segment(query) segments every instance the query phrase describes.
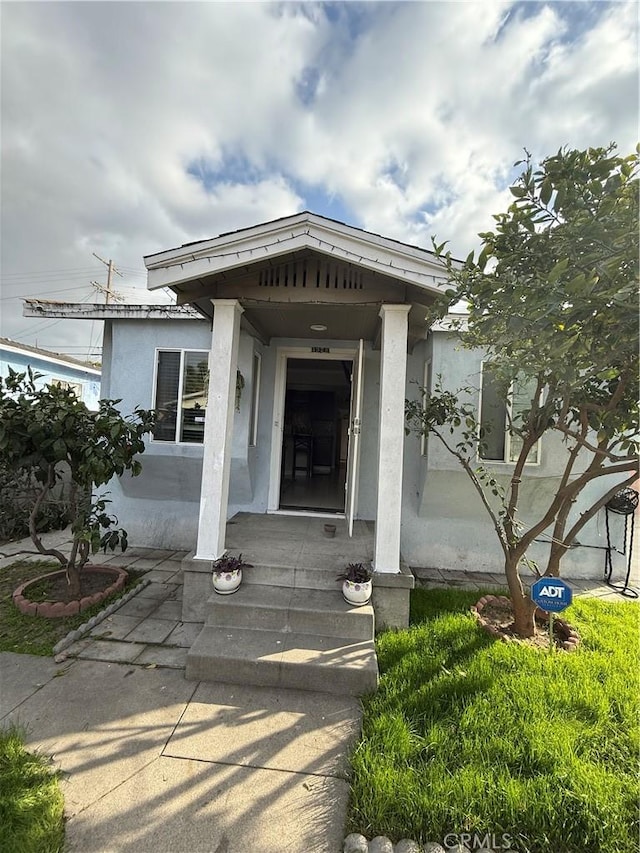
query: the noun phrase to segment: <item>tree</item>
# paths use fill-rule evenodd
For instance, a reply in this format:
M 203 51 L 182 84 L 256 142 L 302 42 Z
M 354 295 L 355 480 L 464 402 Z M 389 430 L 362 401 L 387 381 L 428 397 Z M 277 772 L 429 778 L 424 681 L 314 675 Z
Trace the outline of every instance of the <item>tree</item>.
M 98 412 L 89 411 L 72 390 L 51 384 L 37 389 L 35 381 L 39 376 L 30 370 L 25 374 L 9 370 L 9 375 L 0 381 L 0 453 L 3 464 L 16 472 L 30 476 L 36 484 L 35 495 L 29 511 L 29 532 L 38 553 L 56 558 L 66 572 L 72 598 L 80 596 L 80 573 L 91 553 L 120 546 L 124 552 L 127 546 L 126 531 L 115 526 L 118 520 L 107 512 L 108 501 L 104 495 L 93 497 L 92 490 L 105 484 L 113 477 L 128 471 L 135 477 L 141 470 L 141 462 L 135 457 L 145 451 L 143 437 L 153 427 L 153 413 L 139 408 L 131 417 L 124 418 L 116 408 L 120 400 L 100 400 Z M 59 549 L 45 547 L 35 527 L 41 507 L 57 481 L 66 474 L 70 478 L 69 499 L 73 539 L 69 555 Z
M 515 166 L 525 166 L 511 190 L 514 200 L 506 212 L 495 216 L 495 231 L 479 234 L 483 244 L 477 259 L 473 251 L 463 264 L 452 259 L 444 244 L 434 246 L 452 284 L 440 313 L 462 299 L 468 305 L 468 318 L 457 326 L 464 347 L 484 349 L 492 365 L 500 395 L 510 415 L 507 430 L 520 447 L 505 488 L 486 466 L 475 464 L 488 437 L 462 388 L 455 392 L 437 386 L 433 395 L 407 403 L 408 429 L 435 434 L 465 469 L 491 518 L 504 555 L 504 565 L 514 607 L 515 630 L 523 637 L 535 632 L 534 606 L 524 591 L 520 571 L 531 543 L 545 531 L 550 531 L 551 543 L 545 575 L 559 575 L 561 559 L 582 529 L 620 488 L 632 484 L 638 475 L 638 410 L 636 402 L 638 375 L 638 152 L 626 157 L 617 156 L 613 145 L 583 151 L 562 149 L 534 169 L 529 156 Z M 565 463 L 547 507 L 537 520 L 523 523 L 519 515 L 522 480 L 528 455 L 544 435 L 557 433 L 566 447 Z M 526 406 L 517 413 L 508 405 L 514 382 L 531 389 Z M 571 513 L 586 485 L 602 482 L 598 495 L 576 515 Z

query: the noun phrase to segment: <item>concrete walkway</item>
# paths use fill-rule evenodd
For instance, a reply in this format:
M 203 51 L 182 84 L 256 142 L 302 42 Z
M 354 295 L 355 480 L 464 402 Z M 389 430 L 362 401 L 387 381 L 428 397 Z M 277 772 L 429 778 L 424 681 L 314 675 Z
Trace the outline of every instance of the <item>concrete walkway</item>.
M 211 853 L 337 853 L 341 850 L 348 795 L 347 756 L 359 733 L 361 718 L 358 700 L 307 692 L 188 682 L 183 678 L 186 652 L 201 626 L 180 622 L 182 552 L 132 548 L 123 555 L 100 555 L 93 562 L 112 562 L 146 571 L 147 586 L 55 660 L 3 652 L 0 656 L 0 726 L 16 721 L 26 727 L 28 744 L 51 756 L 64 773 L 68 850 L 81 853 Z M 504 585 L 504 577 L 424 568 L 416 571 L 419 586 L 482 589 Z M 630 601 L 598 581 L 569 581 L 576 594 L 594 595 L 611 601 Z M 28 544 L 4 546 L 0 569 Z M 64 531 L 47 535 L 48 544 L 62 543 L 69 537 Z
M 115 558 L 101 557 L 96 562 L 112 561 L 145 570 L 149 585 L 55 660 L 27 655 L 0 653 L 0 726 L 16 721 L 26 728 L 28 746 L 51 756 L 63 771 L 68 850 L 84 853 L 296 853 L 336 853 L 342 849 L 348 793 L 348 755 L 361 729 L 360 702 L 349 697 L 186 681 L 183 674 L 186 651 L 199 627 L 180 622 L 180 553 L 133 548 Z M 63 534 L 51 535 L 48 543 L 64 541 Z M 8 554 L 0 566 L 16 559 Z

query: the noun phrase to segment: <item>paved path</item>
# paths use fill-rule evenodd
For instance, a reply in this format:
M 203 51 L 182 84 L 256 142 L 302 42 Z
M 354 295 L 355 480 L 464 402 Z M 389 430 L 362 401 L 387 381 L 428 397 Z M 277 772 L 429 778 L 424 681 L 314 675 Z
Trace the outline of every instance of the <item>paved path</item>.
M 63 771 L 68 850 L 83 853 L 205 853 L 337 853 L 341 850 L 349 788 L 347 756 L 360 732 L 361 714 L 359 702 L 351 697 L 185 681 L 185 654 L 200 626 L 180 622 L 182 553 L 130 548 L 123 557 L 99 557 L 94 562 L 114 562 L 145 570 L 149 585 L 56 659 L 0 653 L 0 726 L 16 721 L 26 727 L 28 745 L 50 755 Z M 9 555 L 0 561 L 0 568 L 15 559 L 19 544 L 1 549 Z M 64 541 L 65 534 L 49 534 L 48 544 Z
M 346 756 L 360 730 L 359 702 L 349 698 L 302 692 L 187 682 L 181 670 L 77 659 L 57 664 L 46 658 L 2 652 L 0 656 L 0 726 L 14 721 L 26 727 L 28 745 L 50 755 L 64 772 L 63 789 L 67 819 L 67 850 L 85 853 L 271 853 L 311 851 L 335 853 L 341 850 L 348 793 Z

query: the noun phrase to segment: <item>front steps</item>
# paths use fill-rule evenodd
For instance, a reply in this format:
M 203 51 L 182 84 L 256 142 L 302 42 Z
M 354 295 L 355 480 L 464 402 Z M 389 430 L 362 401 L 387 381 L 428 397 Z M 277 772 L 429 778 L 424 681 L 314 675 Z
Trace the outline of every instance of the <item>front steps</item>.
M 335 580 L 335 573 L 310 570 L 301 574 L 298 568 L 296 578 L 280 577 L 282 571 L 265 569 L 262 565 L 257 571 L 245 570 L 242 587 L 233 595 L 223 596 L 212 593 L 208 601 L 206 624 L 187 655 L 186 679 L 216 681 L 307 690 L 347 695 L 360 695 L 377 689 L 378 671 L 374 643 L 374 616 L 371 604 L 356 609 L 345 602 Z M 277 585 L 293 580 L 291 586 Z

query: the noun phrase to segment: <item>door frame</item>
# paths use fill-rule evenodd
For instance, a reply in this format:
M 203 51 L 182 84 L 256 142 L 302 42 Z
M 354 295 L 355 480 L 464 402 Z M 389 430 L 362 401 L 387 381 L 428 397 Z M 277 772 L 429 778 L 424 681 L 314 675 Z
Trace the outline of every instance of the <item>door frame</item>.
M 287 363 L 288 359 L 320 360 L 349 360 L 353 364 L 358 354 L 358 348 L 357 344 L 352 348 L 334 348 L 321 342 L 317 344 L 301 347 L 277 347 L 276 355 L 273 412 L 271 438 L 269 488 L 267 512 L 284 512 L 279 509 L 280 502 L 281 468 L 286 391 Z M 329 353 L 321 351 L 328 349 Z M 304 514 L 310 514 L 309 510 Z

